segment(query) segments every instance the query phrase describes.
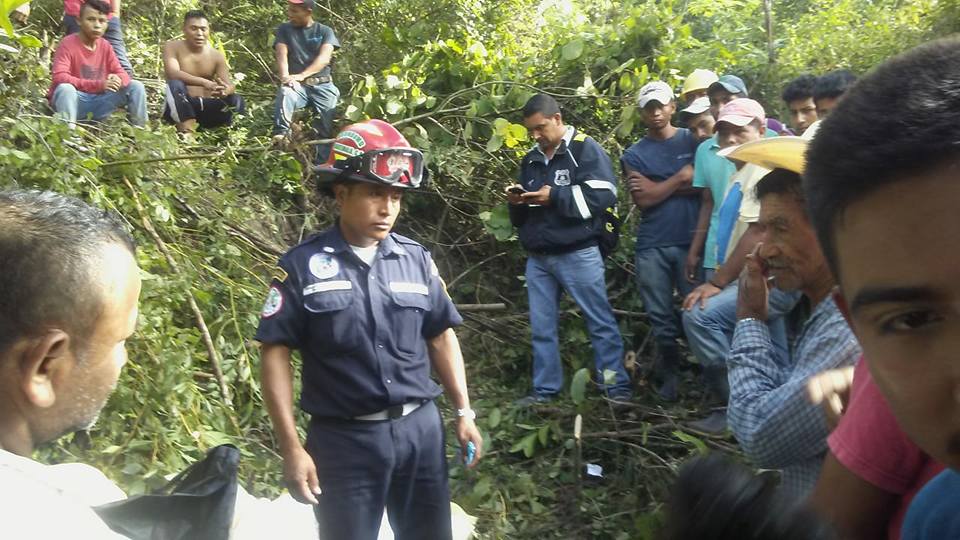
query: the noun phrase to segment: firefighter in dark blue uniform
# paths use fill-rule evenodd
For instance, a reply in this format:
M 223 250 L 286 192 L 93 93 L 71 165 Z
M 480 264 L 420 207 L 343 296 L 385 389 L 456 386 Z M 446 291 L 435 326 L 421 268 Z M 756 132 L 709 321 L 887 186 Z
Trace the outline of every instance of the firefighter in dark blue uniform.
M 264 395 L 284 459 L 284 477 L 295 499 L 315 505 L 322 538 L 334 540 L 375 540 L 385 508 L 398 540 L 447 539 L 451 537 L 450 503 L 442 421 L 434 400 L 442 390 L 430 377 L 432 366 L 458 415 L 457 436 L 463 449 L 462 459 L 472 468 L 480 457 L 482 442 L 469 402 L 463 360 L 453 328 L 462 322 L 426 249 L 415 241 L 390 232 L 399 212 L 403 189 L 419 187 L 424 171 L 422 156 L 391 125 L 376 119 L 348 126 L 337 136 L 329 162 L 318 169 L 319 188 L 336 198 L 341 213 L 336 225 L 293 248 L 281 258 L 264 305 L 256 339 L 262 343 L 262 374 Z M 306 444 L 301 443 L 294 420 L 291 352 L 299 348 L 303 361 L 300 407 L 311 415 Z

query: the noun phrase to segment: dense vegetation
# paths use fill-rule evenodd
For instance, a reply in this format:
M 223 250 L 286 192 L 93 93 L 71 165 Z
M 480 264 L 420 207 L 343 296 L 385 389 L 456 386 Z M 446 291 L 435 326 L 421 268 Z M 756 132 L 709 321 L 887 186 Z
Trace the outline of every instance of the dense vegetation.
M 570 400 L 532 414 L 509 407 L 529 386 L 529 353 L 522 253 L 510 229 L 501 193 L 529 144 L 517 111 L 536 88 L 559 97 L 568 120 L 600 140 L 614 158 L 643 133 L 634 104 L 634 92 L 651 77 L 676 84 L 696 66 L 740 74 L 769 110 L 779 111 L 779 86 L 795 75 L 847 66 L 859 74 L 892 54 L 956 29 L 960 5 L 956 0 L 623 0 L 346 0 L 318 2 L 317 17 L 335 28 L 343 45 L 333 70 L 342 93 L 341 122 L 376 116 L 399 124 L 412 143 L 427 151 L 435 182 L 422 194 L 408 197 L 398 230 L 422 241 L 433 251 L 457 303 L 505 303 L 503 312 L 470 312 L 460 333 L 468 359 L 471 390 L 488 444 L 488 457 L 475 473 L 453 467 L 455 500 L 479 518 L 483 538 L 649 538 L 656 526 L 659 502 L 678 462 L 691 453 L 714 447 L 735 451 L 731 442 L 703 442 L 676 427 L 696 401 L 665 410 L 651 403 L 617 418 L 585 389 L 585 371 L 572 378 Z M 251 112 L 228 131 L 202 134 L 196 144 L 180 144 L 172 127 L 153 123 L 149 130 L 131 129 L 118 114 L 107 126 L 87 129 L 79 140 L 50 116 L 44 100 L 51 49 L 59 38 L 60 0 L 38 0 L 28 25 L 0 38 L 0 187 L 29 186 L 76 194 L 123 214 L 137 234 L 144 277 L 140 325 L 121 384 L 94 431 L 41 452 L 44 460 L 81 460 L 101 467 L 131 493 L 146 490 L 220 442 L 235 442 L 243 452 L 242 483 L 255 494 L 273 495 L 280 489 L 280 464 L 258 384 L 258 353 L 251 339 L 273 261 L 288 247 L 331 221 L 332 205 L 313 194 L 307 166 L 308 143 L 291 152 L 272 149 L 268 139 L 275 83 L 270 47 L 272 28 L 284 19 L 282 1 L 128 0 L 122 13 L 126 43 L 139 77 L 148 84 L 151 118 L 158 118 L 162 101 L 160 44 L 179 34 L 181 13 L 190 8 L 205 8 L 214 24 L 216 45 L 225 51 Z M 608 281 L 625 339 L 645 358 L 647 329 L 633 284 L 630 232 L 608 264 Z M 592 362 L 588 338 L 575 310 L 570 305 L 562 325 L 564 360 L 570 374 Z M 583 461 L 604 465 L 605 478 L 580 484 L 572 429 L 576 412 L 584 413 Z M 626 232 L 636 225 L 636 212 L 630 212 Z M 4 12 L 16 2 L 0 0 Z

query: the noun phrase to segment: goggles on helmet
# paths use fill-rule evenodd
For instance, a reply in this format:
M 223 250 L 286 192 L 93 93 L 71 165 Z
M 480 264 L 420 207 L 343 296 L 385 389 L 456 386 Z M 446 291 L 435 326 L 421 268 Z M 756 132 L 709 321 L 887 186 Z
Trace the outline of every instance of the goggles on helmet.
M 418 150 L 411 148 L 388 148 L 370 151 L 358 155 L 336 161 L 335 166 L 343 171 L 342 174 L 354 174 L 397 187 L 418 188 L 427 180 L 428 171 L 424 166 L 423 154 Z

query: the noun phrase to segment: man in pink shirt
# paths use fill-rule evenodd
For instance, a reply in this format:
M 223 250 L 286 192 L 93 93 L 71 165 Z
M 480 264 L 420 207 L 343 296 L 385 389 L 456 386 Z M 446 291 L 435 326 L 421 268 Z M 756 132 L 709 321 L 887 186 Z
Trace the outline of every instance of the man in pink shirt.
M 145 89 L 141 82 L 132 80 L 121 66 L 114 51 L 102 37 L 106 28 L 110 6 L 101 0 L 86 0 L 80 11 L 80 32 L 66 37 L 61 41 L 53 60 L 52 83 L 47 96 L 54 111 L 73 126 L 78 119 L 102 120 L 120 106 L 126 106 L 131 124 L 144 127 L 147 120 Z
M 103 36 L 111 45 L 121 65 L 130 77 L 134 76 L 133 68 L 128 58 L 122 32 L 120 20 L 121 0 L 109 0 L 108 4 L 110 8 L 107 27 Z M 76 34 L 80 32 L 80 26 L 79 21 L 81 8 L 85 0 L 64 0 L 64 14 L 63 23 L 66 30 L 66 35 Z
M 943 466 L 931 458 L 911 441 L 899 427 L 890 409 L 861 358 L 856 367 L 848 405 L 839 424 L 828 439 L 829 450 L 811 500 L 813 507 L 833 524 L 841 535 L 852 540 L 885 538 L 899 540 L 901 536 L 901 527 L 907 509 L 914 496 L 930 479 L 943 470 Z

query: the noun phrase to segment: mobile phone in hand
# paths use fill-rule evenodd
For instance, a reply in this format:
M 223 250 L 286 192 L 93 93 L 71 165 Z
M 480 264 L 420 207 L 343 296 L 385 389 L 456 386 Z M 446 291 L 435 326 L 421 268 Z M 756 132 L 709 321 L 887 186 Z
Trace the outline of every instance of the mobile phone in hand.
M 514 185 L 507 188 L 507 192 L 511 194 L 521 195 L 526 192 L 520 185 Z

